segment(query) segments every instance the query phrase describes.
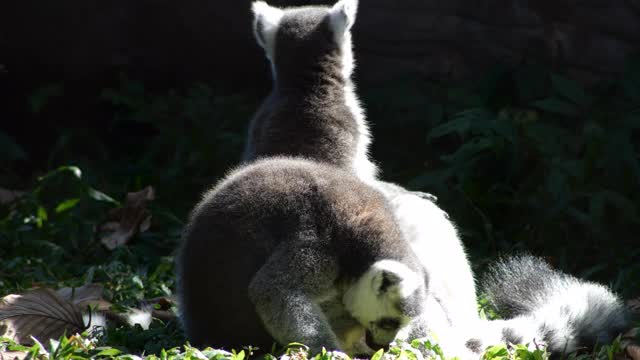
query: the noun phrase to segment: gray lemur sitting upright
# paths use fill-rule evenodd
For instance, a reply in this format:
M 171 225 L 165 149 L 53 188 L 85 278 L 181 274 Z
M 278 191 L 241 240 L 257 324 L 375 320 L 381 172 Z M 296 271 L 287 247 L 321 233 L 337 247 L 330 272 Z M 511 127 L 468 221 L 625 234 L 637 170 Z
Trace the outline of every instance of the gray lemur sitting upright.
M 454 226 L 445 213 L 430 200 L 396 185 L 377 180 L 377 168 L 369 159 L 367 153 L 370 137 L 363 110 L 358 103 L 350 77 L 354 66 L 350 30 L 355 20 L 357 0 L 342 0 L 332 7 L 308 7 L 280 9 L 259 1 L 253 4 L 255 35 L 271 63 L 274 83 L 272 92 L 256 113 L 251 123 L 244 159 L 248 161 L 275 155 L 299 156 L 340 167 L 354 173 L 363 181 L 383 193 L 394 212 L 400 230 L 416 255 L 429 279 L 427 300 L 438 306 L 426 306 L 427 311 L 419 316 L 426 317 L 419 322 L 423 336 L 429 330 L 436 332 L 447 354 L 472 358 L 482 352 L 485 346 L 504 341 L 541 339 L 549 342 L 551 350 L 559 353 L 584 345 L 589 333 L 607 334 L 598 339 L 610 339 L 624 321 L 623 311 L 617 298 L 604 288 L 577 280 L 556 272 L 538 272 L 555 280 L 547 287 L 529 287 L 539 294 L 538 302 L 529 301 L 528 311 L 511 320 L 492 322 L 478 320 L 476 308 L 476 294 L 472 271 Z M 517 269 L 526 267 L 525 262 L 515 260 L 499 274 L 517 273 Z M 510 288 L 527 285 L 510 284 L 496 280 L 493 295 L 499 287 L 506 294 Z M 572 314 L 572 318 L 544 315 L 566 311 Z M 589 311 L 606 310 L 600 318 L 589 316 Z M 570 301 L 563 303 L 546 299 L 556 299 L 559 293 Z M 576 294 L 584 294 L 588 300 L 582 301 Z M 587 323 L 596 327 L 587 330 Z M 539 260 L 530 260 L 538 264 L 544 264 Z
M 271 63 L 274 83 L 272 92 L 257 111 L 251 123 L 244 158 L 249 159 L 277 155 L 293 155 L 327 163 L 346 169 L 352 169 L 362 180 L 374 180 L 378 168 L 368 159 L 369 131 L 354 91 L 350 76 L 353 69 L 353 60 L 350 29 L 354 23 L 358 0 L 342 0 L 331 8 L 323 7 L 310 7 L 279 9 L 260 1 L 253 3 L 255 36 Z
M 471 269 L 454 226 L 445 213 L 421 193 L 411 192 L 399 186 L 377 180 L 377 169 L 366 153 L 371 140 L 363 111 L 357 99 L 351 79 L 354 63 L 350 30 L 356 19 L 357 0 L 341 0 L 332 7 L 307 7 L 279 9 L 260 1 L 253 3 L 255 37 L 264 50 L 271 64 L 273 79 L 273 90 L 257 111 L 251 122 L 244 158 L 247 162 L 262 157 L 277 155 L 298 156 L 337 166 L 355 173 L 360 179 L 383 193 L 392 207 L 405 237 L 419 256 L 425 269 L 435 279 L 430 282 L 431 293 L 442 305 L 447 321 L 458 326 L 477 318 L 475 286 Z
M 437 304 L 427 298 L 428 278 L 415 254 L 403 238 L 383 196 L 348 172 L 318 162 L 289 158 L 269 158 L 239 168 L 217 184 L 193 210 L 177 260 L 178 283 L 181 317 L 188 338 L 195 345 L 238 347 L 255 344 L 269 350 L 274 339 L 281 344 L 304 342 L 315 353 L 325 347 L 330 350 L 339 349 L 354 354 L 369 354 L 398 337 L 415 337 L 420 335 L 422 314 Z

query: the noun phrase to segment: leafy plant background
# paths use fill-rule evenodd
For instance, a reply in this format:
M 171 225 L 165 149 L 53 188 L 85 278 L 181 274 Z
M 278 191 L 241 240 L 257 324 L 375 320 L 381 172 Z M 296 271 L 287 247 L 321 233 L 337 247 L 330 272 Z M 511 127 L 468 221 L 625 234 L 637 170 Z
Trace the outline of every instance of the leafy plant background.
M 515 67 L 497 66 L 474 83 L 436 83 L 415 77 L 360 90 L 374 134 L 373 156 L 383 169 L 383 177 L 414 189 L 433 193 L 458 226 L 477 272 L 502 254 L 525 251 L 546 257 L 553 265 L 583 278 L 604 283 L 628 299 L 640 296 L 640 59 L 630 59 L 623 76 L 584 87 L 561 72 L 531 63 Z M 142 299 L 172 295 L 175 289 L 172 257 L 189 211 L 205 190 L 239 162 L 249 118 L 263 95 L 250 92 L 231 94 L 211 84 L 196 84 L 174 89 L 157 89 L 120 73 L 111 84 L 93 93 L 92 114 L 102 120 L 57 128 L 47 135 L 52 145 L 41 151 L 39 141 L 19 140 L 0 128 L 0 188 L 26 192 L 16 201 L 0 205 L 0 291 L 4 295 L 39 286 L 58 288 L 96 282 L 104 284 L 113 303 L 133 307 Z M 150 209 L 153 216 L 151 230 L 141 233 L 126 246 L 110 252 L 101 244 L 95 231 L 109 209 L 117 207 L 128 192 L 138 191 L 149 184 L 155 187 L 157 196 Z M 100 340 L 125 352 L 156 354 L 185 342 L 176 323 L 155 321 L 150 331 L 120 326 Z M 37 133 L 39 122 L 53 121 L 66 113 L 74 98 L 63 81 L 44 84 L 34 89 L 22 104 Z

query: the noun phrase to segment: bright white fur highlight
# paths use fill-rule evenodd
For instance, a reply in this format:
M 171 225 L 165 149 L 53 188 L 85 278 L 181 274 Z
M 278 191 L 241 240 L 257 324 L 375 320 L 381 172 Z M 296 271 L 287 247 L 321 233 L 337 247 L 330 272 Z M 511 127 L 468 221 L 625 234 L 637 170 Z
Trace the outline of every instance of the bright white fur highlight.
M 399 311 L 395 306 L 399 299 L 403 299 L 409 297 L 424 283 L 421 275 L 414 272 L 402 263 L 391 260 L 381 260 L 376 263 L 353 285 L 346 291 L 343 300 L 345 307 L 361 324 L 366 325 L 379 318 L 388 315 L 398 315 Z M 383 294 L 379 292 L 385 276 L 393 278 L 393 282 Z
M 369 184 L 373 184 L 378 176 L 378 167 L 369 159 L 369 147 L 371 143 L 371 137 L 369 129 L 362 106 L 356 95 L 355 88 L 351 78 L 355 65 L 352 41 L 350 30 L 355 22 L 358 4 L 358 0 L 342 0 L 334 5 L 329 12 L 331 19 L 331 25 L 333 30 L 336 43 L 341 47 L 342 59 L 342 71 L 345 82 L 344 92 L 346 105 L 350 110 L 356 121 L 358 128 L 359 135 L 356 147 L 356 155 L 354 159 L 354 170 L 356 174 L 360 179 Z
M 391 205 L 398 220 L 401 230 L 429 275 L 429 291 L 440 299 L 448 316 L 454 325 L 459 325 L 477 319 L 475 283 L 471 269 L 462 245 L 455 228 L 445 212 L 432 202 L 411 193 L 407 193 L 390 199 Z
M 263 47 L 268 58 L 273 61 L 275 58 L 275 43 L 278 26 L 284 14 L 283 10 L 273 7 L 262 1 L 257 1 L 252 4 L 252 10 L 254 14 L 254 31 L 257 42 Z
M 91 313 L 87 312 L 83 312 L 82 316 L 85 326 L 89 328 L 88 331 L 98 331 L 103 330 L 107 328 L 107 321 L 103 313 L 92 311 Z
M 140 325 L 144 330 L 148 329 L 152 321 L 152 314 L 150 310 L 142 309 L 144 310 L 135 309 L 131 308 L 126 314 L 127 323 L 131 326 L 133 326 L 136 324 Z
M 331 26 L 334 32 L 335 39 L 338 44 L 341 44 L 343 40 L 343 36 L 349 31 L 355 22 L 358 4 L 358 0 L 342 0 L 335 4 L 331 9 L 329 13 Z

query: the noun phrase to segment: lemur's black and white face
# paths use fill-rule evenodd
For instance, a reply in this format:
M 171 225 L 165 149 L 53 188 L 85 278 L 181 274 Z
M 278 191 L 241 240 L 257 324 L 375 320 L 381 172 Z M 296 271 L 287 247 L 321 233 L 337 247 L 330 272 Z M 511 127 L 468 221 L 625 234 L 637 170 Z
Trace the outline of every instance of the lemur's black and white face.
M 254 15 L 254 33 L 257 41 L 274 67 L 274 76 L 276 68 L 288 69 L 292 66 L 300 66 L 329 52 L 338 50 L 344 64 L 344 75 L 349 76 L 352 70 L 352 64 L 353 60 L 350 30 L 354 23 L 358 4 L 358 0 L 341 0 L 332 7 L 312 6 L 282 9 L 273 7 L 262 1 L 253 2 L 252 8 Z
M 343 301 L 345 306 L 350 313 L 366 330 L 366 343 L 374 352 L 380 348 L 386 348 L 413 319 L 422 314 L 426 295 L 426 284 L 422 273 L 416 273 L 405 265 L 399 262 L 391 260 L 383 260 L 377 262 L 353 285 L 346 291 Z

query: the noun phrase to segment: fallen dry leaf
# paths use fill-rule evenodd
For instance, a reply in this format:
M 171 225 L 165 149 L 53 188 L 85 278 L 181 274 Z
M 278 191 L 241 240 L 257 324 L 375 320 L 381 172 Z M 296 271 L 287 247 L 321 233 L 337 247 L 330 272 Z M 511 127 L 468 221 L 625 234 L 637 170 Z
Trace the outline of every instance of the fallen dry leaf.
M 110 250 L 126 245 L 137 233 L 145 231 L 149 229 L 151 222 L 151 214 L 146 205 L 155 198 L 155 192 L 153 187 L 149 186 L 140 191 L 127 194 L 124 206 L 110 211 L 107 217 L 107 220 L 98 226 L 98 231 L 102 234 L 100 237 L 101 242 Z
M 627 356 L 633 360 L 640 360 L 640 346 L 638 345 L 630 345 L 626 347 Z
M 151 318 L 155 317 L 156 310 L 152 310 L 152 304 L 166 302 L 170 308 L 170 299 L 166 298 L 157 298 L 152 300 L 157 302 L 144 301 L 141 305 L 141 309 L 129 308 L 123 312 L 112 309 L 112 303 L 103 298 L 104 288 L 101 284 L 89 284 L 76 288 L 63 288 L 56 291 L 61 297 L 70 301 L 81 309 L 84 313 L 88 313 L 88 306 L 92 311 L 91 319 L 98 319 L 102 316 L 108 320 L 116 323 L 133 326 L 138 322 L 144 329 L 148 329 L 151 322 Z M 176 317 L 160 312 L 158 318 L 165 320 L 169 320 Z
M 63 288 L 56 291 L 60 297 L 68 300 L 77 305 L 80 304 L 95 300 L 101 300 L 103 297 L 103 293 L 104 289 L 102 285 L 98 284 L 87 284 L 80 287 L 73 288 L 69 287 Z
M 88 284 L 77 288 L 72 288 L 68 287 L 57 290 L 58 295 L 76 305 L 79 309 L 84 311 L 89 307 L 94 310 L 99 311 L 109 311 L 112 305 L 113 304 L 103 298 L 104 288 L 101 284 Z
M 81 313 L 74 304 L 62 298 L 53 290 L 43 288 L 34 290 L 22 295 L 8 295 L 0 300 L 0 336 L 10 338 L 20 344 L 29 345 L 33 344 L 32 336 L 42 341 L 46 341 L 50 339 L 57 339 L 65 333 L 70 334 L 81 332 L 85 329 Z
M 633 328 L 624 334 L 621 339 L 621 346 L 625 353 L 627 359 L 640 360 L 640 344 L 636 341 L 640 335 L 640 328 Z
M 0 188 L 0 204 L 8 204 L 13 202 L 25 194 L 25 192 L 18 191 L 14 190 L 10 190 L 2 188 Z

